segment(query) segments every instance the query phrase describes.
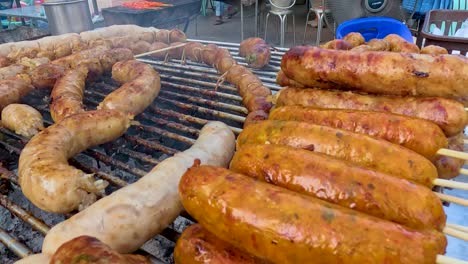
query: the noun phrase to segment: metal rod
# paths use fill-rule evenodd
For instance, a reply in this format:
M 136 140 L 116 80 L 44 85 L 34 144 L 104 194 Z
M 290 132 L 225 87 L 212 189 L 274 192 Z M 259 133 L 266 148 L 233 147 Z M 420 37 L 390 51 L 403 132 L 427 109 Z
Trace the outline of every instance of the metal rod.
M 92 149 L 85 151 L 90 155 L 95 158 L 107 164 L 110 164 L 118 168 L 126 171 L 138 176 L 142 177 L 148 173 L 138 168 L 131 167 L 131 166 L 122 162 L 112 158 L 102 153 Z
M 176 97 L 183 98 L 193 103 L 195 103 L 204 104 L 211 107 L 215 107 L 224 108 L 224 109 L 238 112 L 245 114 L 248 114 L 248 110 L 244 107 L 228 104 L 220 102 L 213 101 L 197 97 L 190 96 L 182 94 L 180 94 L 168 91 L 161 91 L 161 94 L 163 94 Z
M 145 162 L 150 163 L 153 165 L 156 165 L 160 163 L 159 161 L 155 159 L 148 155 L 138 152 L 130 150 L 126 148 L 122 148 L 124 149 L 119 149 L 119 153 L 122 153 L 129 156 L 130 157 L 138 159 Z
M 17 241 L 17 240 L 8 234 L 4 229 L 0 228 L 0 242 L 1 242 L 9 249 L 15 254 L 20 257 L 23 258 L 27 256 L 32 254 L 32 251 L 26 246 Z
M 188 133 L 196 137 L 198 137 L 199 133 L 199 130 L 174 122 L 147 115 L 149 114 L 141 113 L 140 117 L 155 123 L 156 124 L 160 126 L 166 127 L 179 130 L 180 131 Z
M 43 222 L 43 221 L 36 218 L 30 213 L 25 210 L 8 199 L 8 197 L 4 195 L 0 195 L 0 205 L 6 208 L 7 209 L 12 213 L 24 221 L 32 226 L 34 230 L 41 232 L 44 236 L 50 229 L 50 227 Z
M 185 137 L 171 132 L 165 131 L 165 130 L 150 126 L 143 125 L 139 125 L 138 127 L 143 129 L 143 130 L 161 135 L 168 138 L 174 139 L 178 141 L 182 142 L 186 144 L 191 145 L 195 143 L 195 140 L 190 138 Z
M 173 155 L 179 151 L 162 145 L 157 143 L 153 141 L 146 140 L 138 137 L 127 135 L 124 136 L 124 137 L 135 144 L 138 144 L 143 146 L 147 148 L 153 149 L 164 153 L 168 155 Z
M 209 44 L 215 44 L 221 46 L 228 46 L 239 47 L 240 45 L 240 43 L 228 42 L 223 42 L 207 40 L 191 39 L 187 39 L 187 41 L 193 42 L 197 42 Z M 275 51 L 276 53 L 283 54 L 289 50 L 289 48 L 280 47 L 276 47 L 274 48 L 278 51 Z
M 10 181 L 17 185 L 18 185 L 18 176 L 14 173 L 12 172 L 0 165 L 0 177 L 1 179 L 5 179 Z
M 180 113 L 176 111 L 154 107 L 152 105 L 151 110 L 158 114 L 164 115 L 169 117 L 173 117 L 183 122 L 199 124 L 200 125 L 204 125 L 208 123 L 209 121 L 204 119 L 187 115 Z M 235 127 L 229 126 L 232 131 L 236 134 L 239 134 L 242 130 L 242 129 Z
M 211 96 L 219 96 L 224 98 L 238 101 L 242 101 L 242 97 L 241 96 L 225 93 L 219 92 L 219 91 L 203 89 L 189 86 L 172 83 L 173 82 L 162 81 L 161 83 L 166 86 L 171 86 L 179 89 L 182 90 L 190 92 L 196 92 L 204 95 Z M 210 85 L 213 88 L 215 88 L 216 84 L 199 81 L 192 79 L 183 78 L 179 77 L 163 75 L 163 74 L 160 76 L 165 78 L 163 79 L 169 79 L 177 81 L 191 82 L 195 84 L 205 83 Z M 238 90 L 230 86 L 230 89 L 233 89 L 237 91 Z
M 160 96 L 159 99 L 163 101 L 168 102 L 178 107 L 185 109 L 191 109 L 203 114 L 210 114 L 218 117 L 227 119 L 239 122 L 243 122 L 245 121 L 245 117 L 239 116 L 232 114 L 227 113 L 216 110 L 209 109 L 204 107 L 192 105 L 184 103 L 179 102 L 174 100 L 164 98 Z

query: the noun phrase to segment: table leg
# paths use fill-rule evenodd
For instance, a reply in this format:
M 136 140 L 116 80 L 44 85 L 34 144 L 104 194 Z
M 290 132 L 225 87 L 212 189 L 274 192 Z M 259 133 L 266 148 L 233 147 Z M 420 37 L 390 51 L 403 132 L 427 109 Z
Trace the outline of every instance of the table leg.
M 15 0 L 15 1 L 17 8 L 21 8 L 21 5 L 20 0 Z M 22 25 L 25 26 L 26 25 L 25 20 L 24 18 L 21 18 Z
M 258 37 L 258 0 L 256 0 L 255 5 L 255 36 Z
M 240 9 L 241 25 L 241 41 L 245 40 L 244 39 L 244 22 L 243 11 L 243 7 L 242 0 L 240 2 Z

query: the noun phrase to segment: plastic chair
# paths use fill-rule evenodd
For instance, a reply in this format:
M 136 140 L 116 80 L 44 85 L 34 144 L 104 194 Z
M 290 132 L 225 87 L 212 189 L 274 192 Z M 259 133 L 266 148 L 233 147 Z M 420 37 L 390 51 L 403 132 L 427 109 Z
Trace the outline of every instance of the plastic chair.
M 317 29 L 316 41 L 316 45 L 317 47 L 320 43 L 322 30 L 323 28 L 323 22 L 325 22 L 326 26 L 330 28 L 331 28 L 331 26 L 327 18 L 327 15 L 331 16 L 331 12 L 330 10 L 326 8 L 325 0 L 322 0 L 322 4 L 320 6 L 316 7 L 310 7 L 308 13 L 307 12 L 306 22 L 304 30 L 304 36 L 303 41 L 305 44 L 306 40 L 306 33 L 308 25 L 310 13 L 314 13 L 317 18 L 318 22 Z M 309 0 L 309 6 L 311 1 L 313 0 Z M 333 24 L 333 30 L 335 26 Z
M 294 13 L 291 9 L 295 4 L 296 0 L 293 1 L 292 4 L 286 7 L 283 7 L 275 5 L 271 0 L 269 0 L 269 2 L 272 7 L 267 14 L 265 20 L 265 38 L 264 36 L 265 42 L 267 38 L 268 20 L 270 14 L 278 16 L 280 20 L 280 46 L 284 48 L 285 32 L 285 28 L 287 16 L 290 15 L 292 16 L 293 24 L 293 43 L 295 46 L 295 18 Z

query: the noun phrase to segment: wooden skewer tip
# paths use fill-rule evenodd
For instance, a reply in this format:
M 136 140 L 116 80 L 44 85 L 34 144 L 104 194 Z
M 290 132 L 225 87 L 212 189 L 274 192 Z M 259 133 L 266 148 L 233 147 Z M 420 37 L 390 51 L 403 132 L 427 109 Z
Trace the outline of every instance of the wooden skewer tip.
M 441 200 L 457 204 L 464 206 L 468 206 L 468 200 L 466 200 L 462 198 L 457 197 L 448 195 L 442 193 L 434 192 Z
M 453 181 L 454 180 L 436 179 L 433 182 L 433 184 L 438 186 L 451 188 L 464 190 L 468 190 L 468 183 Z M 463 173 L 462 171 L 459 172 Z
M 437 152 L 438 155 L 443 155 L 455 158 L 466 160 L 468 160 L 468 153 L 462 152 L 460 151 L 456 151 L 448 149 L 442 148 L 444 149 L 440 149 Z
M 468 264 L 468 262 L 466 261 L 461 260 L 449 257 L 442 255 L 437 255 L 436 262 L 438 264 Z
M 181 43 L 181 44 L 160 49 L 147 52 L 139 54 L 134 56 L 134 58 L 138 58 L 153 54 L 157 53 L 174 49 L 182 47 L 188 44 L 186 43 Z

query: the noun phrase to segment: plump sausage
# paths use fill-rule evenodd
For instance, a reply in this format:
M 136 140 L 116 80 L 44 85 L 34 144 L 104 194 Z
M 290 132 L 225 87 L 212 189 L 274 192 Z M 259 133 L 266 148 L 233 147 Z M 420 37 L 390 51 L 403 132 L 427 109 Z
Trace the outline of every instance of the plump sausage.
M 393 144 L 384 140 L 376 139 L 368 136 L 324 126 L 315 125 L 303 122 L 289 121 L 268 120 L 246 127 L 237 138 L 237 148 L 239 149 L 248 144 L 277 144 L 306 149 L 312 151 L 329 155 L 362 166 L 428 186 L 432 186 L 433 180 L 437 178 L 437 172 L 435 167 L 429 160 L 418 154 L 401 146 Z
M 409 116 L 427 120 L 436 123 L 444 132 L 448 136 L 452 136 L 460 134 L 468 123 L 468 114 L 464 109 L 463 105 L 453 100 L 433 97 L 422 98 L 414 97 L 392 97 L 365 95 L 349 92 L 330 91 L 315 89 L 308 89 L 289 88 L 279 91 L 276 101 L 276 106 L 293 105 L 311 106 L 319 108 L 350 109 L 368 111 L 387 112 Z
M 169 30 L 169 41 L 170 43 L 179 42 L 186 42 L 187 38 L 184 32 L 176 28 Z
M 106 264 L 110 263 L 115 264 L 152 264 L 146 257 L 140 255 L 120 254 L 94 237 L 86 236 L 80 236 L 65 243 L 60 247 L 58 249 L 51 258 L 50 264 L 81 263 L 85 263 Z
M 348 33 L 343 39 L 343 40 L 348 42 L 349 43 L 354 47 L 356 47 L 365 43 L 365 38 L 363 37 L 361 33 L 357 32 L 350 32 L 352 33 Z
M 419 53 L 420 51 L 418 46 L 412 43 L 408 42 L 400 36 L 396 34 L 389 34 L 383 39 L 386 41 L 390 44 L 390 50 L 393 52 L 400 52 L 415 53 Z
M 75 114 L 84 112 L 83 95 L 84 95 L 85 83 L 88 73 L 88 68 L 84 66 L 81 66 L 74 69 L 68 70 L 63 77 L 57 80 L 52 91 L 51 96 L 50 113 L 53 120 L 57 123 L 67 117 Z
M 160 88 L 160 76 L 152 67 L 142 62 L 131 60 L 132 61 L 117 62 L 112 69 L 112 75 L 115 80 L 123 84 L 122 86 L 105 97 L 103 101 L 99 104 L 98 109 L 110 109 L 119 111 L 134 116 L 144 111 L 153 101 L 158 95 Z
M 460 169 L 465 165 L 465 160 L 455 158 L 442 155 L 438 155 L 432 159 L 432 160 L 437 169 L 439 178 L 447 179 L 451 179 L 456 177 L 460 175 Z M 452 137 L 448 139 L 448 149 L 458 151 L 464 152 L 464 144 L 463 140 L 465 135 L 461 132 L 460 134 Z
M 174 251 L 174 259 L 176 264 L 208 264 L 206 263 L 215 264 L 254 264 L 267 263 L 265 261 L 258 259 L 244 252 L 221 240 L 207 231 L 200 224 L 195 224 L 185 229 L 181 236 L 177 241 Z
M 333 263 L 420 263 L 435 264 L 436 255 L 445 251 L 446 239 L 442 233 L 434 231 L 421 232 L 384 220 L 332 204 L 279 187 L 259 181 L 241 174 L 234 173 L 226 169 L 210 166 L 199 166 L 188 170 L 183 176 L 179 185 L 179 191 L 182 203 L 187 212 L 209 231 L 221 239 L 251 254 L 278 264 L 299 263 Z
M 363 167 L 356 166 L 348 162 L 340 160 L 321 154 L 280 145 L 247 145 L 237 150 L 230 165 L 230 169 L 236 172 L 301 193 L 373 216 L 395 222 L 416 229 L 436 229 L 441 231 L 445 225 L 446 216 L 440 199 L 429 189 L 420 185 Z M 401 195 L 406 192 L 411 195 Z
M 35 88 L 40 89 L 52 88 L 57 80 L 65 73 L 65 68 L 59 65 L 51 63 L 47 63 L 49 64 L 44 64 L 39 66 L 30 72 L 30 77 L 32 81 L 32 84 Z
M 31 139 L 22 151 L 19 160 L 19 181 L 23 194 L 34 204 L 45 211 L 59 213 L 66 213 L 95 201 L 95 194 L 105 188 L 107 184 L 101 180 L 94 181 L 93 176 L 73 167 L 68 164 L 68 159 L 90 147 L 111 141 L 124 134 L 130 123 L 130 119 L 124 114 L 116 111 L 106 110 L 98 110 L 74 115 L 45 129 Z
M 162 42 L 154 42 L 153 44 L 152 42 L 150 49 L 151 51 L 158 50 L 169 47 L 169 45 Z M 163 51 L 161 52 L 155 53 L 148 55 L 152 58 L 157 59 L 165 59 L 167 52 L 168 51 Z
M 270 60 L 271 54 L 271 48 L 263 39 L 259 38 L 249 38 L 244 40 L 240 43 L 239 52 L 239 56 L 244 57 L 248 65 L 254 68 L 262 68 L 268 64 Z
M 21 98 L 30 92 L 33 88 L 31 84 L 31 80 L 28 75 L 22 75 L 2 80 L 0 80 L 0 110 L 1 110 L 10 104 L 19 102 Z
M 284 106 L 273 109 L 270 114 L 269 119 L 274 120 L 286 120 L 307 122 L 313 124 L 333 127 L 386 140 L 395 144 L 401 145 L 418 153 L 428 158 L 434 158 L 439 149 L 447 147 L 448 142 L 442 130 L 435 124 L 426 120 L 389 113 L 353 110 L 335 109 L 322 109 L 310 107 L 298 106 Z
M 19 260 L 14 263 L 15 264 L 49 264 L 50 262 L 50 256 L 49 256 L 45 254 L 33 254 Z
M 120 61 L 124 61 L 131 60 L 133 59 L 133 55 L 132 51 L 126 48 L 115 48 L 113 49 L 107 50 L 103 52 L 99 58 L 99 60 L 105 72 L 111 71 L 114 64 Z
M 293 87 L 304 88 L 305 86 L 287 77 L 282 70 L 279 70 L 279 72 L 277 74 L 276 80 L 277 84 L 283 87 Z M 327 86 L 326 88 L 330 88 L 332 87 Z
M 340 39 L 334 39 L 336 40 L 332 40 L 320 46 L 320 47 L 325 49 L 342 50 L 349 50 L 353 48 L 353 45 L 350 43 L 344 40 Z
M 151 49 L 151 44 L 145 41 L 140 40 L 138 41 L 129 47 L 135 55 L 140 54 L 147 52 Z
M 389 51 L 390 49 L 390 45 L 386 40 L 382 39 L 371 39 L 367 44 L 371 49 L 369 50 L 378 51 Z
M 426 46 L 421 49 L 421 54 L 449 54 L 447 50 L 447 49 L 444 48 L 439 46 L 433 45 L 428 45 L 430 46 Z
M 32 137 L 40 131 L 44 129 L 42 115 L 37 110 L 30 106 L 23 104 L 10 104 L 4 108 L 1 112 L 1 119 L 2 125 L 8 129 L 13 131 L 16 133 L 25 137 Z
M 342 85 L 336 89 L 353 90 L 376 94 L 407 96 L 435 96 L 464 101 L 468 101 L 468 57 L 452 55 L 434 55 L 386 52 L 353 52 L 323 49 L 315 47 L 299 46 L 291 48 L 282 58 L 281 68 L 287 77 L 311 87 L 318 81 L 326 81 Z
M 94 236 L 120 253 L 128 253 L 134 251 L 165 228 L 180 214 L 183 209 L 179 199 L 177 187 L 181 176 L 197 159 L 203 164 L 219 166 L 227 166 L 233 155 L 235 144 L 235 136 L 227 125 L 220 122 L 210 122 L 202 128 L 196 143 L 190 149 L 176 154 L 172 157 L 165 160 L 152 169 L 149 173 L 138 181 L 103 198 L 77 214 L 53 227 L 46 236 L 43 245 L 42 252 L 52 255 L 60 245 L 73 238 L 83 235 Z

